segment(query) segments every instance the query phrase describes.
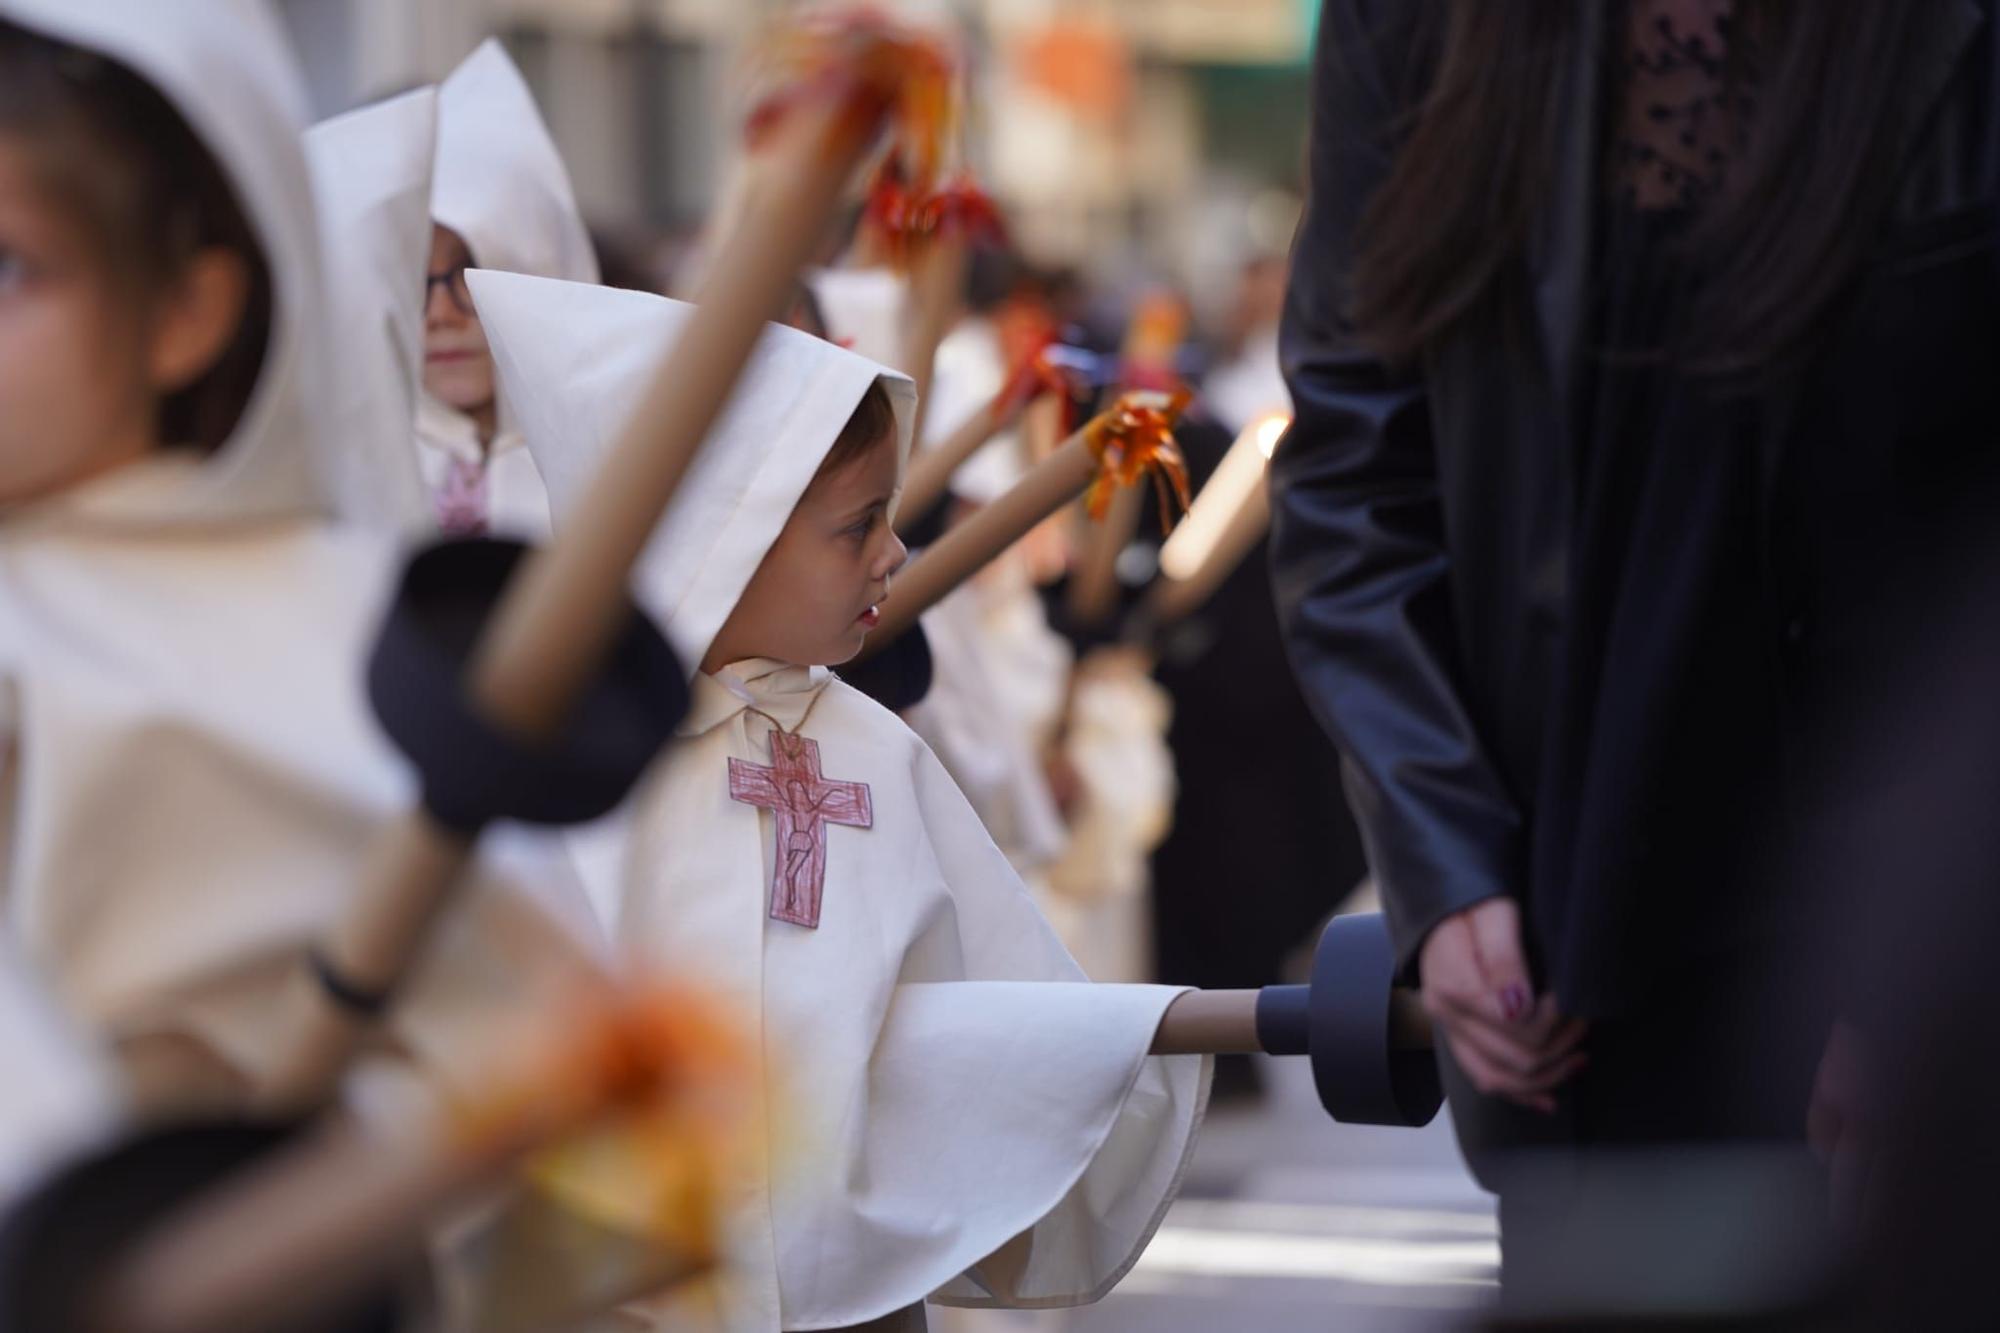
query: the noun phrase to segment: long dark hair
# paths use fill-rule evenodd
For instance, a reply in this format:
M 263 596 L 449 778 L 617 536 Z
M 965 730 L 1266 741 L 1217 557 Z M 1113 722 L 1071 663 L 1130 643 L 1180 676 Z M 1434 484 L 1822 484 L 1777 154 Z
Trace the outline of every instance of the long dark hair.
M 212 246 L 232 250 L 245 262 L 249 292 L 237 332 L 214 365 L 193 383 L 161 400 L 157 425 L 161 442 L 212 451 L 226 441 L 248 403 L 262 366 L 272 326 L 273 293 L 269 270 L 251 225 L 224 171 L 176 110 L 152 84 L 118 62 L 0 21 L 0 131 L 18 135 L 31 147 L 39 179 L 89 236 L 116 288 L 142 309 L 182 276 L 195 254 Z
M 1889 215 L 1899 181 L 1898 162 L 1910 130 L 1908 89 L 1931 47 L 1926 39 L 1944 4 L 1931 0 L 1833 4 L 1822 0 L 1741 0 L 1733 39 L 1755 64 L 1756 99 L 1743 148 L 1685 242 L 1704 283 L 1675 359 L 1690 372 L 1729 377 L 1752 375 L 1794 360 L 1842 296 Z M 1433 73 L 1406 115 L 1392 172 L 1365 209 L 1358 241 L 1352 318 L 1371 348 L 1391 362 L 1408 363 L 1500 292 L 1554 179 L 1564 73 L 1585 30 L 1580 8 L 1602 0 L 1438 0 L 1417 33 Z

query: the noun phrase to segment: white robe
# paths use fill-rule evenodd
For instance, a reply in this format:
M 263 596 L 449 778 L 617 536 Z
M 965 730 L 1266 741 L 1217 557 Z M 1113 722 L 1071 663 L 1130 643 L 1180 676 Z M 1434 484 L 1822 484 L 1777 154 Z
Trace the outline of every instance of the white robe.
M 420 400 L 416 436 L 418 461 L 425 487 L 435 504 L 454 466 L 476 469 L 483 473 L 488 533 L 542 544 L 552 535 L 548 490 L 521 434 L 504 423 L 492 440 L 482 445 L 472 419 L 425 393 Z
M 111 1042 L 158 1033 L 193 1036 L 246 1076 L 266 1069 L 284 1041 L 274 1000 L 311 944 L 352 900 L 371 837 L 415 795 L 412 775 L 375 726 L 362 693 L 362 669 L 397 559 L 390 540 L 301 522 L 141 536 L 88 522 L 94 506 L 174 490 L 199 469 L 165 460 L 132 466 L 56 503 L 0 523 L 0 675 L 16 693 L 14 819 L 0 901 L 17 946 L 79 1020 Z M 511 1025 L 586 971 L 595 928 L 572 883 L 502 888 L 489 878 L 473 886 L 395 1012 L 394 1031 L 421 1063 L 448 1074 L 446 1084 L 476 1079 L 513 1045 Z
M 932 688 L 925 698 L 905 712 L 906 721 L 940 759 L 1018 873 L 1035 874 L 1062 855 L 1069 836 L 1044 774 L 1036 737 L 1015 722 L 986 648 L 985 611 L 986 591 L 975 583 L 957 589 L 922 618 L 934 663 Z
M 737 995 L 764 1036 L 776 1131 L 767 1193 L 750 1192 L 738 1221 L 728 1326 L 737 1330 L 819 1329 L 857 1324 L 928 1298 L 952 1305 L 1055 1306 L 1099 1299 L 1137 1259 L 1173 1196 L 1194 1141 L 1206 1094 L 1206 1059 L 1145 1055 L 1175 988 L 1089 985 L 933 754 L 890 713 L 824 672 L 757 660 L 695 681 L 695 702 L 678 742 L 630 814 L 625 837 L 594 836 L 584 859 L 595 891 L 616 896 L 618 934 L 640 970 L 705 978 Z M 825 777 L 869 784 L 872 827 L 830 826 L 823 905 L 816 930 L 769 918 L 775 817 L 729 797 L 728 759 L 769 764 L 769 724 L 745 709 L 748 701 L 783 724 L 817 741 Z

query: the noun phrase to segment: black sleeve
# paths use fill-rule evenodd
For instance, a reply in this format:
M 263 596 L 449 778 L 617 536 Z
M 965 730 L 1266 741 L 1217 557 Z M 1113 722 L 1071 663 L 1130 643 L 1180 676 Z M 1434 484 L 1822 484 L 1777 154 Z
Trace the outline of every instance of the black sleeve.
M 1297 419 L 1272 461 L 1272 559 L 1276 599 L 1290 659 L 1310 706 L 1342 752 L 1347 786 L 1400 958 L 1407 970 L 1431 927 L 1447 915 L 1502 892 L 1518 859 L 1521 819 L 1480 742 L 1458 690 L 1449 572 L 1426 388 L 1420 372 L 1394 373 L 1358 346 L 1345 312 L 1357 228 L 1362 211 L 1391 168 L 1403 73 L 1410 67 L 1415 1 L 1330 0 L 1323 8 L 1314 69 L 1308 199 L 1295 244 L 1280 346 Z

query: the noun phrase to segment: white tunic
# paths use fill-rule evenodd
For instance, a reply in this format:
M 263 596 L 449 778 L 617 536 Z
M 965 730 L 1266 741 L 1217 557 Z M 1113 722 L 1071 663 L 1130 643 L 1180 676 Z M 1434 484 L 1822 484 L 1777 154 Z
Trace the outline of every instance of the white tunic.
M 1171 1199 L 1192 1147 L 1207 1086 L 1202 1057 L 1148 1058 L 1150 1040 L 1175 988 L 1092 986 L 1067 955 L 972 810 L 928 749 L 888 711 L 822 671 L 757 660 L 696 681 L 695 703 L 676 746 L 634 810 L 624 843 L 597 843 L 588 874 L 617 880 L 619 938 L 641 970 L 705 978 L 737 995 L 763 1035 L 776 1124 L 768 1194 L 746 1200 L 730 1318 L 732 1329 L 812 1329 L 856 1324 L 928 1298 L 955 1305 L 1033 1306 L 1084 1303 L 1104 1295 L 1138 1257 Z M 773 815 L 729 797 L 728 760 L 769 764 L 769 722 L 746 709 L 748 703 L 817 742 L 825 777 L 869 784 L 872 827 L 830 826 L 820 924 L 811 929 L 770 918 L 769 879 L 776 851 Z
M 426 393 L 420 399 L 416 432 L 418 462 L 426 489 L 433 498 L 434 514 L 440 509 L 455 468 L 477 476 L 483 492 L 486 529 L 490 534 L 544 543 L 552 533 L 547 489 L 521 434 L 504 423 L 492 440 L 482 444 L 473 420 Z

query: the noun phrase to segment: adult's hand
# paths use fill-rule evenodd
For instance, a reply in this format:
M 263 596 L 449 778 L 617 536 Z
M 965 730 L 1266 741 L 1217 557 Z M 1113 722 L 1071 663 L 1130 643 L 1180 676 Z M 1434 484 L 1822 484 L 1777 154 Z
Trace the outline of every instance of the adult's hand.
M 1546 1113 L 1555 1111 L 1553 1091 L 1585 1065 L 1588 1056 L 1579 1048 L 1588 1028 L 1582 1020 L 1563 1018 L 1552 996 L 1536 997 L 1524 958 L 1518 909 L 1513 899 L 1501 897 L 1483 901 L 1441 920 L 1426 939 L 1418 957 L 1424 1006 L 1444 1035 L 1455 1062 L 1478 1090 Z

